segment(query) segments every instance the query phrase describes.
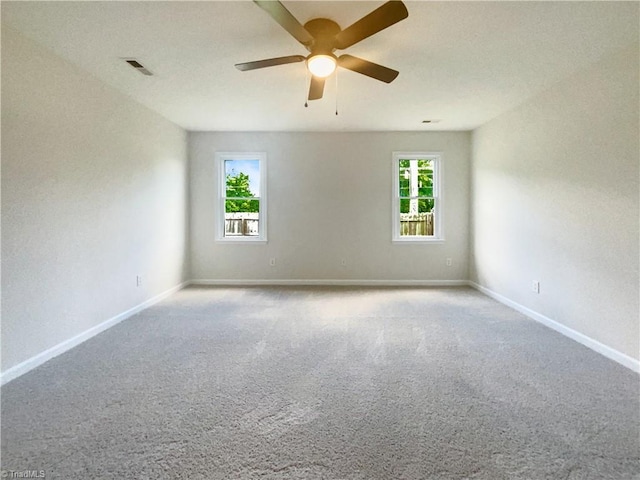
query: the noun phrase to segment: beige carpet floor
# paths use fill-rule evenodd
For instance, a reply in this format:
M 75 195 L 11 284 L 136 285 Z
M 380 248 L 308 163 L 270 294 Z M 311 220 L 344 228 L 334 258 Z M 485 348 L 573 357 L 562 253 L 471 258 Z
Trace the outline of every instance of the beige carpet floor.
M 640 478 L 640 376 L 468 288 L 188 288 L 2 387 L 2 470 L 44 472 L 46 479 L 274 479 L 381 480 L 422 479 L 622 480 Z

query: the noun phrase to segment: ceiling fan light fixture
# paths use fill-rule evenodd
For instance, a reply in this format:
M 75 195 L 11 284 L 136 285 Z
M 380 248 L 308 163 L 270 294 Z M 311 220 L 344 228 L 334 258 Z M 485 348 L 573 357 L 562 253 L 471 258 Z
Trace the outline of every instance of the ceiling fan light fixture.
M 326 79 L 339 67 L 390 84 L 400 72 L 348 54 L 334 55 L 335 50 L 344 50 L 408 17 L 408 10 L 401 0 L 390 0 L 344 29 L 335 22 L 327 18 L 313 18 L 302 25 L 280 0 L 253 0 L 255 4 L 266 12 L 277 23 L 310 52 L 309 56 L 292 55 L 236 64 L 236 68 L 241 71 L 247 71 L 305 61 L 308 72 L 312 75 L 309 85 L 308 101 L 322 98 Z
M 335 57 L 330 55 L 320 54 L 311 56 L 307 61 L 307 67 L 311 73 L 313 75 L 320 78 L 325 78 L 332 74 L 335 71 L 337 63 Z

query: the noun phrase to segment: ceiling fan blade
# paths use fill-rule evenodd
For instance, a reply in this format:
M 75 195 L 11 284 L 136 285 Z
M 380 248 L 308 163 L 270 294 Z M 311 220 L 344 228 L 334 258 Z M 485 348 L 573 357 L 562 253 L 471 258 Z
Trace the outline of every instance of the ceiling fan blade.
M 323 95 L 323 93 L 325 82 L 325 78 L 320 78 L 312 75 L 309 92 L 308 100 L 312 100 L 321 99 Z
M 345 49 L 374 34 L 408 17 L 408 12 L 402 1 L 397 1 L 391 0 L 381 6 L 342 31 L 336 35 L 336 41 L 335 45 L 337 49 Z
M 399 72 L 375 63 L 346 54 L 343 54 L 338 59 L 338 65 L 349 70 L 362 74 L 389 84 L 398 76 Z
M 238 70 L 245 71 L 280 65 L 299 62 L 304 61 L 306 57 L 299 55 L 280 57 L 262 60 L 243 63 L 235 64 L 235 66 Z
M 279 24 L 300 43 L 306 46 L 311 44 L 314 39 L 313 37 L 303 26 L 284 6 L 280 1 L 274 0 L 253 0 L 257 5 L 264 10 Z

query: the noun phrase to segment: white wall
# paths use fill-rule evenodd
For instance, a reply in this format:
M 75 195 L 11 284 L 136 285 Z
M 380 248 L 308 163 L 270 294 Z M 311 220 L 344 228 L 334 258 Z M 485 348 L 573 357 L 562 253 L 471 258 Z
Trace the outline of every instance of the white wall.
M 468 226 L 470 134 L 466 132 L 438 133 L 189 133 L 191 172 L 191 226 L 192 278 L 215 280 L 228 279 L 271 280 L 275 279 L 332 280 L 465 280 L 468 275 Z M 215 242 L 214 207 L 217 196 L 214 162 L 215 151 L 265 151 L 268 157 L 268 243 L 264 245 L 230 245 Z M 444 227 L 446 240 L 443 244 L 399 245 L 391 243 L 392 151 L 443 151 L 444 189 Z M 453 258 L 453 266 L 445 267 L 446 257 Z M 276 267 L 270 267 L 268 260 L 276 257 Z M 341 267 L 341 258 L 347 259 L 347 267 Z
M 3 372 L 179 284 L 186 278 L 187 182 L 186 132 L 3 25 L 2 34 L 2 366 Z M 136 274 L 143 275 L 143 287 L 136 287 Z
M 473 132 L 471 278 L 488 289 L 635 359 L 639 359 L 639 145 L 638 48 L 636 44 L 565 80 L 519 107 L 497 118 Z M 533 279 L 541 282 L 540 294 L 532 293 L 531 286 Z

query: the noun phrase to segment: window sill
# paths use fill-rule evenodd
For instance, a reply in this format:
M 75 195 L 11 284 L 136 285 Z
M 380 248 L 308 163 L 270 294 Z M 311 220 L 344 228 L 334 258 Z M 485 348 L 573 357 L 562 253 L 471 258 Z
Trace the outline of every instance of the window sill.
M 263 238 L 258 238 L 236 237 L 224 237 L 220 238 L 216 238 L 216 243 L 231 244 L 254 244 L 252 245 L 261 244 L 267 244 L 267 239 Z
M 446 241 L 442 238 L 422 237 L 412 237 L 410 238 L 393 238 L 392 241 L 393 244 L 403 245 L 422 244 L 442 244 Z

